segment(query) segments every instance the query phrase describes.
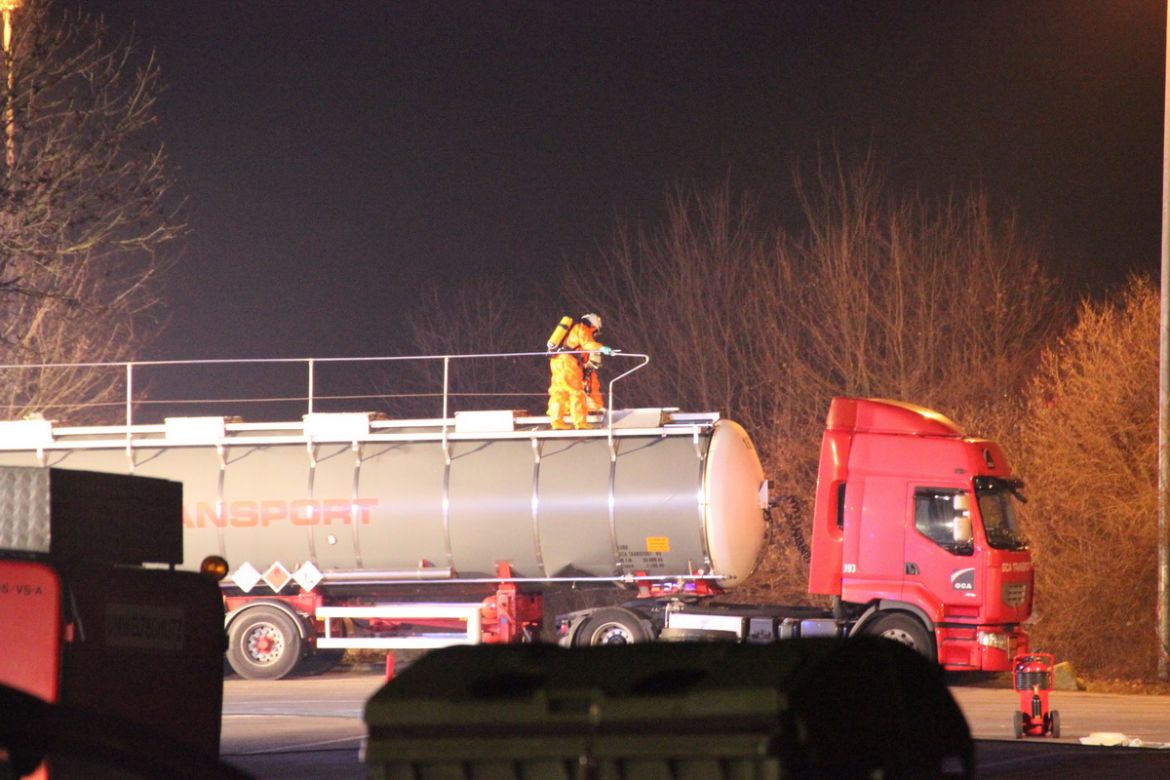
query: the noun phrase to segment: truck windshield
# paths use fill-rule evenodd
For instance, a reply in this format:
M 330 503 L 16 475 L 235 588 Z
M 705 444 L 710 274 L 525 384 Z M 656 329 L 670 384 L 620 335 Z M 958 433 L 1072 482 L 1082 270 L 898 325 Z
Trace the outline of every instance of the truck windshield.
M 976 477 L 974 483 L 977 503 L 981 514 L 988 543 L 994 548 L 1009 550 L 1022 550 L 1027 548 L 1027 542 L 1020 533 L 1015 505 L 1016 500 L 1024 501 L 1021 491 L 1023 486 L 1019 481 L 990 477 Z

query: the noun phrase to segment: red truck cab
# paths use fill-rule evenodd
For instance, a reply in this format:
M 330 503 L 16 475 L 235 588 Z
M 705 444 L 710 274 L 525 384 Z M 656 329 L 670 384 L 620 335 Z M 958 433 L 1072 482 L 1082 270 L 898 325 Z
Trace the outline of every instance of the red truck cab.
M 995 442 L 966 435 L 953 421 L 929 409 L 896 401 L 839 397 L 832 400 L 823 438 L 812 533 L 809 593 L 831 595 L 837 615 L 854 623 L 853 631 L 934 644 L 937 661 L 950 670 L 1010 670 L 1012 658 L 1028 649 L 1027 635 L 1020 626 L 1032 614 L 1033 570 L 1027 543 L 1019 533 L 1014 502 L 1020 499 L 1021 483 L 1013 478 L 1010 463 Z

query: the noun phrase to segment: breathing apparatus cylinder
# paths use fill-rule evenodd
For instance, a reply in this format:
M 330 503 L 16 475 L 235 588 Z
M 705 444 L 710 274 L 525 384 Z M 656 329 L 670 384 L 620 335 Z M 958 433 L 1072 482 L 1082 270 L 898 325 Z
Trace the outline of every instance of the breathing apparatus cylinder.
M 548 340 L 546 345 L 547 351 L 551 352 L 558 350 L 569 332 L 573 325 L 573 318 L 569 316 L 564 316 L 555 327 Z

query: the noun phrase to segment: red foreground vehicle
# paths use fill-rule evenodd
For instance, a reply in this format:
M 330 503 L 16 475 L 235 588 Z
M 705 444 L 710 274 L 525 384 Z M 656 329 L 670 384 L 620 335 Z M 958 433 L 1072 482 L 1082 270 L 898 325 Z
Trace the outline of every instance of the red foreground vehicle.
M 37 778 L 92 778 L 102 766 L 143 772 L 132 776 L 194 778 L 234 776 L 230 769 L 218 765 L 221 726 L 223 665 L 222 597 L 213 576 L 174 569 L 182 553 L 182 486 L 172 481 L 51 468 L 0 467 L 0 646 L 0 777 L 32 775 Z M 210 573 L 224 563 L 211 558 L 203 570 Z

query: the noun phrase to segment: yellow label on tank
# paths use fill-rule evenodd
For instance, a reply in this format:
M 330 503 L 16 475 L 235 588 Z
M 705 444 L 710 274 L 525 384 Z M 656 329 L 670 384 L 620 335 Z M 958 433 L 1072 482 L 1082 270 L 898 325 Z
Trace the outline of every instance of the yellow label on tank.
M 646 537 L 646 550 L 649 552 L 670 552 L 670 542 L 669 537 L 661 536 L 659 537 Z

